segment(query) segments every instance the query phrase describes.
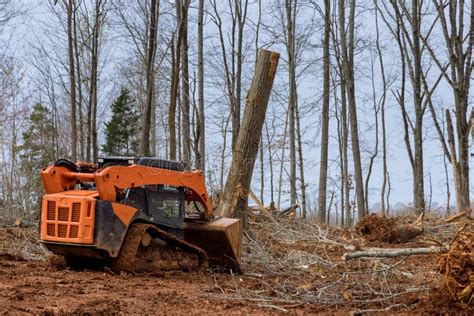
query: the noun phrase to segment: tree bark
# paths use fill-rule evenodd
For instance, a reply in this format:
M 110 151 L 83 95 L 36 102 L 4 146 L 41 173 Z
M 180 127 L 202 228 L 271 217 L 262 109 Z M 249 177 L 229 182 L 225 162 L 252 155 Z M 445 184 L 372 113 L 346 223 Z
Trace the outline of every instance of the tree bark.
M 101 17 L 102 13 L 101 10 L 102 2 L 101 0 L 97 0 L 95 4 L 95 12 L 92 36 L 91 63 L 90 97 L 90 105 L 92 112 L 91 123 L 92 145 L 92 155 L 93 161 L 97 161 L 98 155 L 98 146 L 97 127 L 97 123 L 98 81 L 98 69 L 99 47 L 99 41 L 101 21 Z
M 421 88 L 421 79 L 422 73 L 421 63 L 422 53 L 420 45 L 421 14 L 421 10 L 419 7 L 418 1 L 412 1 L 412 22 L 413 52 L 414 74 L 412 80 L 415 111 L 414 149 L 414 206 L 417 213 L 422 213 L 425 209 L 424 186 L 423 148 L 423 118 L 424 110 L 422 109 Z
M 203 28 L 204 6 L 204 0 L 199 0 L 198 17 L 198 142 L 199 150 L 197 151 L 198 155 L 196 158 L 198 168 L 202 170 L 205 175 L 205 120 L 204 97 L 204 71 L 203 48 Z
M 380 195 L 381 209 L 382 214 L 388 215 L 388 211 L 386 208 L 385 198 L 388 178 L 387 149 L 387 137 L 385 117 L 385 109 L 387 89 L 387 83 L 386 79 L 384 63 L 381 46 L 380 45 L 380 37 L 378 19 L 378 10 L 375 11 L 376 35 L 376 46 L 381 74 L 383 86 L 383 94 L 381 102 L 381 118 L 382 140 L 383 179 L 381 191 Z M 377 0 L 374 0 L 375 6 Z
M 177 149 L 176 142 L 176 112 L 178 97 L 179 86 L 180 52 L 180 32 L 178 27 L 178 31 L 177 40 L 175 40 L 175 35 L 173 35 L 171 49 L 171 82 L 170 103 L 168 111 L 169 144 L 169 158 L 172 160 L 176 160 Z M 180 24 L 179 21 L 179 16 L 178 19 L 178 25 Z
M 302 134 L 300 123 L 300 116 L 299 112 L 298 103 L 295 103 L 295 113 L 297 136 L 298 149 L 298 153 L 300 180 L 301 202 L 301 214 L 304 219 L 307 215 L 306 200 L 306 186 L 304 174 L 304 162 L 303 151 L 302 144 L 303 146 L 302 138 L 301 134 Z
M 248 0 L 242 0 L 245 2 L 243 4 L 241 0 L 234 0 L 235 6 L 235 12 L 238 31 L 237 34 L 237 48 L 233 47 L 232 55 L 236 50 L 236 69 L 234 87 L 234 108 L 232 112 L 232 149 L 234 149 L 236 144 L 237 138 L 239 134 L 241 123 L 241 107 L 242 75 L 243 53 L 243 46 L 244 28 L 246 21 L 247 16 Z
M 75 0 L 69 0 L 66 4 L 67 16 L 67 24 L 68 46 L 69 71 L 70 91 L 71 113 L 70 123 L 71 125 L 71 157 L 72 161 L 77 161 L 77 140 L 76 103 L 76 85 L 75 72 L 74 49 L 73 26 L 73 12 L 75 9 Z
M 77 30 L 77 10 L 74 10 L 73 18 L 74 38 L 74 47 L 76 63 L 77 81 L 77 85 L 78 99 L 77 110 L 79 117 L 79 126 L 82 126 L 79 130 L 79 143 L 80 151 L 79 155 L 81 160 L 86 158 L 85 149 L 86 151 L 85 142 L 85 134 L 90 132 L 89 128 L 85 129 L 83 128 L 84 124 L 83 118 L 82 103 L 83 99 L 82 94 L 82 81 L 80 64 L 79 59 L 79 50 L 78 46 L 79 36 Z M 87 157 L 87 161 L 90 161 L 90 157 L 91 156 Z
M 288 103 L 289 119 L 289 132 L 290 166 L 290 202 L 292 205 L 296 203 L 297 196 L 296 191 L 296 139 L 295 116 L 295 112 L 297 100 L 296 69 L 295 52 L 295 23 L 294 19 L 296 12 L 295 3 L 291 0 L 285 0 L 285 9 L 287 21 L 286 28 L 286 45 L 288 57 L 289 95 Z
M 260 137 L 271 91 L 279 59 L 279 54 L 266 50 L 260 50 L 253 80 L 248 93 L 241 128 L 233 155 L 231 165 L 221 201 L 216 212 L 219 215 L 243 217 L 247 206 L 249 190 L 254 166 L 259 147 Z
M 181 91 L 182 95 L 182 112 L 181 116 L 182 122 L 181 124 L 182 128 L 183 159 L 187 164 L 187 166 L 191 166 L 191 144 L 190 121 L 190 114 L 189 73 L 188 50 L 188 16 L 189 0 L 181 0 L 181 22 L 183 27 L 182 32 L 181 50 L 182 78 L 182 87 Z
M 330 41 L 331 21 L 330 17 L 331 11 L 330 4 L 331 6 L 330 0 L 324 0 L 325 12 L 324 21 L 323 57 L 323 100 L 321 126 L 321 144 L 320 163 L 318 205 L 318 209 L 319 221 L 325 224 L 326 218 L 327 179 L 328 159 L 329 135 L 329 120 L 330 74 L 330 55 L 329 49 Z
M 151 0 L 150 9 L 150 16 L 149 35 L 146 62 L 146 101 L 142 124 L 142 132 L 139 151 L 142 156 L 150 156 L 150 141 L 151 119 L 151 114 L 153 106 L 154 87 L 155 77 L 154 68 L 157 43 L 157 32 L 159 9 L 158 11 L 159 4 L 159 0 Z
M 339 17 L 341 41 L 342 59 L 344 78 L 348 100 L 349 119 L 350 125 L 352 149 L 354 168 L 354 177 L 355 177 L 357 204 L 359 218 L 364 217 L 367 213 L 365 207 L 364 185 L 363 181 L 358 129 L 357 111 L 355 91 L 354 64 L 354 49 L 355 41 L 354 37 L 355 25 L 355 0 L 350 0 L 349 29 L 349 38 L 347 41 L 345 23 L 345 7 L 344 0 L 339 0 Z

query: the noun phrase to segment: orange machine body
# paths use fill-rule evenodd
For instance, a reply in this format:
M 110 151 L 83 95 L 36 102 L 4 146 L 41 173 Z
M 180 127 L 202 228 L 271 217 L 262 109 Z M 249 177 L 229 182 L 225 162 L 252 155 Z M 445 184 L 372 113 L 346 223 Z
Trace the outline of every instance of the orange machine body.
M 95 182 L 100 199 L 106 201 L 116 201 L 117 193 L 121 193 L 126 189 L 159 184 L 187 188 L 187 201 L 198 201 L 203 207 L 202 219 L 207 220 L 211 219 L 213 216 L 212 202 L 207 193 L 204 177 L 201 170 L 185 171 L 178 171 L 156 168 L 133 164 L 129 166 L 112 166 L 99 170 L 94 173 L 85 173 L 71 172 L 67 168 L 58 166 L 49 166 L 41 171 L 41 175 L 45 190 L 47 194 L 63 192 L 69 190 L 73 190 L 76 184 L 83 182 Z
M 50 194 L 44 196 L 42 202 L 42 209 L 47 211 L 41 212 L 41 227 L 40 232 L 42 241 L 64 242 L 83 244 L 93 244 L 94 220 L 95 215 L 96 197 L 98 197 L 98 192 L 94 190 L 89 191 L 81 190 L 72 190 L 63 192 Z
M 121 157 L 107 157 L 111 162 L 98 165 L 77 163 L 61 160 L 41 171 L 41 175 L 46 194 L 43 196 L 41 213 L 40 238 L 44 245 L 54 253 L 70 257 L 109 259 L 118 257 L 129 227 L 138 221 L 153 224 L 169 234 L 203 249 L 211 261 L 239 263 L 240 257 L 240 244 L 241 228 L 239 219 L 214 218 L 212 203 L 207 193 L 204 176 L 200 170 L 186 170 L 182 167 L 176 167 L 176 162 L 164 161 L 153 158 L 137 158 L 130 161 Z M 192 214 L 186 214 L 186 203 L 195 202 L 200 204 Z M 164 162 L 173 164 L 168 167 Z

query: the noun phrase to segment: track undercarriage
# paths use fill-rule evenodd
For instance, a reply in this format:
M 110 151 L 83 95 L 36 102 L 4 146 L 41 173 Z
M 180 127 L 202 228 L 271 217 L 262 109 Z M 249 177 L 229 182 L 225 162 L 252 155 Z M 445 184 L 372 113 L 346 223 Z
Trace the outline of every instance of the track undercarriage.
M 208 258 L 206 254 L 202 249 L 184 241 L 171 234 L 166 232 L 151 224 L 139 223 L 135 223 L 129 229 L 126 236 L 118 257 L 112 260 L 112 269 L 117 273 L 121 271 L 132 273 L 146 272 L 149 273 L 160 271 L 175 270 L 199 270 L 207 268 L 208 264 Z

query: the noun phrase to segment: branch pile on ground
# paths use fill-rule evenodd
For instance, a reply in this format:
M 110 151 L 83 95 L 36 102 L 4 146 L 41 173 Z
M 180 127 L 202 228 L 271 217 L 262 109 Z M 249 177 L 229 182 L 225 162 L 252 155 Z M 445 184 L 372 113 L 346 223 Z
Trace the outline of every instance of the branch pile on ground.
M 244 231 L 242 260 L 244 275 L 234 276 L 232 286 L 216 281 L 215 287 L 209 290 L 206 295 L 216 295 L 229 301 L 249 302 L 278 311 L 286 311 L 297 306 L 310 308 L 311 312 L 317 312 L 329 308 L 344 308 L 358 312 L 371 311 L 409 309 L 422 293 L 432 290 L 425 277 L 434 271 L 435 262 L 412 263 L 414 259 L 398 258 L 371 260 L 355 260 L 343 263 L 340 259 L 343 252 L 356 250 L 364 241 L 351 230 L 345 230 L 327 227 L 312 220 L 295 219 L 291 220 L 279 218 L 278 221 L 249 222 L 249 227 Z
M 404 243 L 423 233 L 423 228 L 412 224 L 400 224 L 397 218 L 387 217 L 377 214 L 371 214 L 363 218 L 359 221 L 355 229 L 365 239 L 369 241 L 380 241 L 390 243 Z
M 450 293 L 454 301 L 459 301 L 467 304 L 474 305 L 474 226 L 472 223 L 468 223 L 459 233 L 455 238 L 448 253 L 442 255 L 439 261 L 439 270 L 444 276 L 444 286 Z
M 46 258 L 49 254 L 45 249 L 41 247 L 37 238 L 37 229 L 8 228 L 0 228 L 0 256 L 12 256 L 26 260 L 41 260 Z

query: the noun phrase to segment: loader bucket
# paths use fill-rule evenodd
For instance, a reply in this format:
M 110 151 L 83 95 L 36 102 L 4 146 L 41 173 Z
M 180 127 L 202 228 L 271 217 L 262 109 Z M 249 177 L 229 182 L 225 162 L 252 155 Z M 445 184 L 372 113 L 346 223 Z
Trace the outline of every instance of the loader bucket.
M 218 266 L 235 271 L 240 272 L 241 238 L 241 221 L 237 219 L 221 217 L 210 222 L 184 222 L 184 237 L 186 241 L 203 249 L 208 256 L 210 264 Z

